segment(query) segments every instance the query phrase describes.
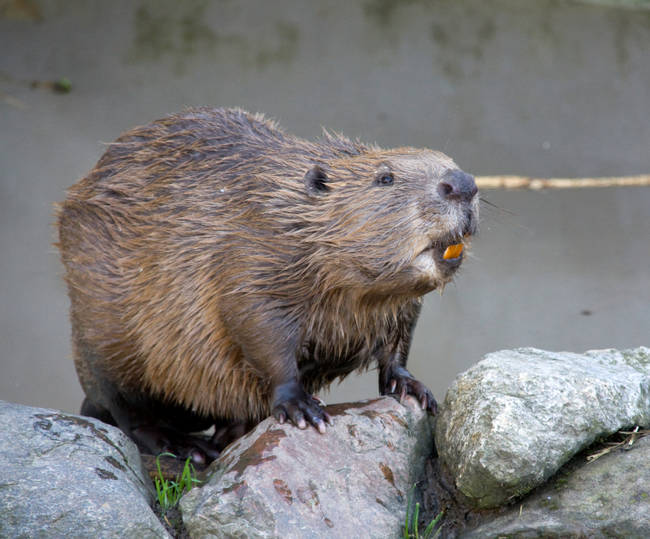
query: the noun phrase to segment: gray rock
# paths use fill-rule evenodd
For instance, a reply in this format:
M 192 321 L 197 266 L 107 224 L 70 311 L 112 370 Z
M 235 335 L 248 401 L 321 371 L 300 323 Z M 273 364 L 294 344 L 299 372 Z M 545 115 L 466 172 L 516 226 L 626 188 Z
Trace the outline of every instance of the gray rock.
M 404 524 L 408 495 L 413 485 L 423 477 L 425 461 L 432 449 L 432 433 L 428 416 L 410 399 L 403 405 L 389 396 L 377 400 L 327 407 L 335 422 L 323 436 L 314 429 L 300 430 L 290 425 L 280 425 L 273 419 L 267 419 L 246 436 L 228 448 L 213 466 L 214 472 L 207 484 L 186 494 L 181 501 L 183 520 L 192 537 L 304 538 L 381 537 L 398 537 Z
M 68 414 L 55 410 L 28 407 L 0 401 L 0 537 L 169 537 L 150 507 L 151 496 L 150 483 L 143 470 L 137 448 L 120 430 L 96 420 Z
M 447 393 L 436 427 L 436 442 L 442 463 L 454 479 L 459 490 L 477 508 L 495 507 L 525 493 L 546 480 L 574 455 L 599 437 L 608 435 L 628 426 L 650 424 L 650 349 L 642 347 L 622 352 L 614 350 L 589 351 L 582 355 L 567 353 L 555 353 L 532 349 L 522 349 L 492 353 L 456 379 Z
M 617 537 L 629 539 L 646 539 L 650 533 L 650 436 L 637 441 L 629 450 L 617 450 L 588 464 L 584 458 L 571 470 L 562 470 L 553 480 L 506 513 L 491 522 L 463 535 L 466 539 L 480 539 L 501 537 L 518 538 L 586 537 L 593 538 Z

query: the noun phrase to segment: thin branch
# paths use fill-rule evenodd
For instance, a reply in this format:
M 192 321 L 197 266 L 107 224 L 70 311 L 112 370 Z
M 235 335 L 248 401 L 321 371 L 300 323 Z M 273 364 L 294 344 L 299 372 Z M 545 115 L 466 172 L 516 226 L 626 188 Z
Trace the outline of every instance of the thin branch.
M 627 436 L 624 440 L 617 442 L 607 442 L 607 447 L 601 449 L 587 456 L 586 458 L 588 462 L 592 462 L 601 457 L 611 452 L 615 449 L 620 448 L 626 445 L 631 446 L 640 438 L 650 433 L 650 430 L 642 430 L 638 425 L 631 431 L 620 431 L 616 434 L 621 434 Z
M 480 189 L 528 189 L 532 190 L 551 189 L 568 189 L 577 188 L 650 186 L 650 175 L 644 175 L 613 177 L 587 178 L 534 178 L 518 176 L 480 176 L 476 177 L 476 183 Z

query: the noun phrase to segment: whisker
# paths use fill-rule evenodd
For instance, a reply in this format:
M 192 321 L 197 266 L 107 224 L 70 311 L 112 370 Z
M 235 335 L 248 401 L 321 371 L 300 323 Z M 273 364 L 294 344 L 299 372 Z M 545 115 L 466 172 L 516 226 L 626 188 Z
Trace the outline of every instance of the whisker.
M 515 220 L 514 221 L 510 218 L 521 218 L 521 215 L 517 213 L 499 206 L 493 203 L 481 196 L 479 199 L 482 205 L 493 211 L 487 214 L 487 221 L 492 221 L 504 225 L 513 226 L 519 229 L 524 230 L 529 233 L 533 233 L 531 227 L 526 226 Z M 503 216 L 503 220 L 499 218 Z
M 512 216 L 517 216 L 517 214 L 516 213 L 501 207 L 491 202 L 485 198 L 484 197 L 480 197 L 479 199 L 481 203 L 485 204 L 495 209 L 499 210 Z

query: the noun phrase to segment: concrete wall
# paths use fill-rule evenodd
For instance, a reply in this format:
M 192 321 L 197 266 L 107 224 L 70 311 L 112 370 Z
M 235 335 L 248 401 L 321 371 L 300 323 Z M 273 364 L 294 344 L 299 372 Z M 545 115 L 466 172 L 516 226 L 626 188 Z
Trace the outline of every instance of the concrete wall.
M 537 176 L 596 176 L 650 173 L 650 12 L 563 1 L 482 0 L 251 1 L 155 1 L 10 0 L 0 3 L 0 399 L 75 411 L 82 397 L 70 358 L 67 301 L 51 227 L 53 202 L 64 198 L 64 189 L 93 167 L 107 143 L 125 129 L 190 105 L 240 106 L 276 117 L 286 129 L 306 137 L 318 136 L 321 125 L 386 146 L 415 145 L 444 150 L 465 169 L 476 174 L 510 173 Z M 490 192 L 483 195 L 499 209 L 484 204 L 480 238 L 455 285 L 428 297 L 413 347 L 411 369 L 430 385 L 440 399 L 453 376 L 490 350 L 525 345 L 580 351 L 594 347 L 647 345 L 650 316 L 650 189 L 633 188 L 559 192 Z M 344 383 L 327 400 L 351 399 L 376 394 L 376 375 L 372 373 Z M 72 91 L 61 95 L 34 81 L 52 81 L 63 77 L 72 81 Z

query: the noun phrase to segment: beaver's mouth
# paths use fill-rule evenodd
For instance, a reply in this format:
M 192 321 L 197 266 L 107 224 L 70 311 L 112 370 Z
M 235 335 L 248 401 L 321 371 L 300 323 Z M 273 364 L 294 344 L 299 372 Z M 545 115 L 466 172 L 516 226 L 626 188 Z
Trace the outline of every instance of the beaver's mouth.
M 444 284 L 451 280 L 463 261 L 465 250 L 469 245 L 470 241 L 470 234 L 465 236 L 459 231 L 432 240 L 426 248 L 420 252 L 413 262 L 414 269 L 421 278 L 426 279 L 430 286 L 430 290 L 444 287 Z
M 421 252 L 421 254 L 430 256 L 438 267 L 447 270 L 454 270 L 461 264 L 464 256 L 465 250 L 469 247 L 472 234 L 472 230 L 466 229 L 461 234 L 460 230 L 435 239 Z
M 468 245 L 469 235 L 464 237 L 455 235 L 434 241 L 428 248 L 431 252 L 433 258 L 438 266 L 450 269 L 458 267 L 461 263 L 463 259 L 465 249 Z
M 472 214 L 468 212 L 467 216 L 461 226 L 448 231 L 447 233 L 432 240 L 428 247 L 422 253 L 431 256 L 437 267 L 447 271 L 445 272 L 452 272 L 460 266 L 464 257 L 465 250 L 470 246 L 470 242 L 472 237 L 476 231 L 476 219 Z

